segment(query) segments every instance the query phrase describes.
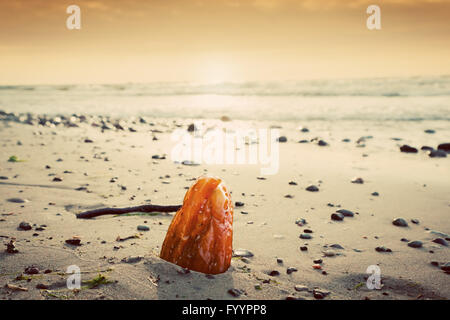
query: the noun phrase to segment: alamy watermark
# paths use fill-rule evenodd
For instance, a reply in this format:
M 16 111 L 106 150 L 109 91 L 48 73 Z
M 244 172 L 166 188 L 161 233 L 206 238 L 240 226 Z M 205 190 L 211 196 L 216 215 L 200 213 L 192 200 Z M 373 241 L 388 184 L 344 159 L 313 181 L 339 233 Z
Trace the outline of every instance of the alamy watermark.
M 67 7 L 66 12 L 66 13 L 71 15 L 66 19 L 66 27 L 70 30 L 72 30 L 77 29 L 77 30 L 81 29 L 81 10 L 79 6 L 77 5 L 71 5 Z
M 66 273 L 71 275 L 67 278 L 66 284 L 68 289 L 73 290 L 79 290 L 81 287 L 81 271 L 79 267 L 75 265 L 72 265 L 67 268 Z
M 366 25 L 369 30 L 380 30 L 381 28 L 381 10 L 379 6 L 377 5 L 371 5 L 367 7 L 366 13 L 371 15 L 367 18 Z
M 273 175 L 278 173 L 280 155 L 278 137 L 279 139 L 279 129 L 238 129 L 234 130 L 222 129 L 203 129 L 201 124 L 196 123 L 194 132 L 189 133 L 182 129 L 177 129 L 172 133 L 171 138 L 175 143 L 171 153 L 171 161 L 192 165 L 200 164 L 235 165 L 259 165 L 261 175 Z
M 381 281 L 381 270 L 379 266 L 375 265 L 371 265 L 366 269 L 366 273 L 371 275 L 367 278 L 366 284 L 367 288 L 371 290 L 375 290 L 373 289 L 379 290 L 382 288 Z

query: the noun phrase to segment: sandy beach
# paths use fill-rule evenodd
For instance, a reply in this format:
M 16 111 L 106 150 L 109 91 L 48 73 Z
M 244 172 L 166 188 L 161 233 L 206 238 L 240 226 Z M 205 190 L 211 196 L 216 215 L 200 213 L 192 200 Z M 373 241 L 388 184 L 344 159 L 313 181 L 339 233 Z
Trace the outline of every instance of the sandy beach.
M 279 171 L 275 174 L 261 177 L 259 165 L 185 165 L 171 161 L 172 131 L 187 130 L 193 119 L 123 118 L 119 129 L 112 118 L 108 128 L 103 128 L 99 117 L 48 118 L 40 124 L 37 115 L 27 124 L 26 118 L 3 112 L 0 127 L 1 156 L 0 161 L 0 237 L 4 245 L 0 254 L 0 299 L 450 299 L 449 274 L 450 252 L 448 246 L 450 230 L 450 157 L 430 157 L 422 146 L 436 147 L 449 142 L 450 128 L 447 121 L 336 121 L 222 121 L 212 118 L 199 121 L 209 128 L 277 128 L 287 141 L 279 144 Z M 180 205 L 187 189 L 197 177 L 206 174 L 222 178 L 232 193 L 233 202 L 241 202 L 234 209 L 233 248 L 252 256 L 235 256 L 227 273 L 212 276 L 183 269 L 159 258 L 159 253 L 173 214 L 133 214 L 98 217 L 94 219 L 77 219 L 75 213 L 95 208 L 136 206 L 145 204 Z M 82 290 L 71 291 L 66 287 L 67 267 L 77 265 L 82 273 Z M 368 266 L 379 266 L 382 289 L 370 290 L 366 284 Z M 342 221 L 332 220 L 331 215 L 342 209 L 349 210 Z M 400 152 L 402 145 L 418 148 L 418 153 Z M 7 245 L 14 238 L 16 253 L 7 253 Z M 80 245 L 70 245 L 65 242 L 75 236 L 81 239 Z M 401 217 L 408 226 L 395 226 L 392 221 Z M 313 184 L 319 191 L 313 192 L 305 190 Z M 102 283 L 95 285 L 100 273 L 104 277 Z M 352 183 L 359 177 L 363 183 Z

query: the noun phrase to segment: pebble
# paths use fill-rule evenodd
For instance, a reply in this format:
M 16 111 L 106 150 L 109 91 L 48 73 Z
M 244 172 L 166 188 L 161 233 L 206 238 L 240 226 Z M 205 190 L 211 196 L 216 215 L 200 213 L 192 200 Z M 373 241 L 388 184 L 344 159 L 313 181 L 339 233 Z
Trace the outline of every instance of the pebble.
M 11 198 L 7 199 L 8 202 L 15 203 L 24 203 L 29 202 L 29 200 L 20 198 Z
M 430 230 L 429 233 L 439 237 L 446 238 L 450 238 L 450 235 L 447 234 L 436 230 Z
M 431 265 L 436 266 L 434 267 L 439 267 L 439 265 L 440 265 L 438 261 L 431 261 L 431 263 L 430 261 Z
M 406 153 L 416 153 L 418 152 L 417 148 L 412 147 L 408 145 L 403 145 L 400 147 L 400 151 Z
M 435 132 L 435 130 L 431 129 L 428 129 L 424 130 L 425 133 L 430 134 L 434 134 Z
M 253 257 L 254 255 L 253 253 L 248 250 L 244 249 L 238 249 L 233 251 L 233 257 Z
M 335 212 L 340 213 L 344 216 L 347 217 L 353 217 L 354 215 L 354 213 L 352 211 L 344 209 L 340 209 Z
M 232 296 L 235 297 L 239 297 L 242 293 L 242 291 L 238 289 L 234 288 L 231 289 L 230 288 L 227 292 Z
M 304 190 L 308 191 L 313 192 L 318 192 L 319 190 L 319 188 L 318 187 L 314 185 L 311 185 L 305 188 L 307 189 Z
M 8 180 L 9 178 L 10 177 L 4 176 L 0 176 L 0 180 Z
M 408 243 L 408 246 L 414 248 L 420 248 L 424 245 L 423 244 L 421 241 L 415 240 L 417 241 L 412 241 Z
M 438 146 L 438 150 L 441 150 L 446 152 L 450 152 L 450 143 L 443 143 Z
M 331 215 L 331 219 L 337 221 L 342 221 L 344 219 L 344 215 L 340 213 L 334 213 Z
M 313 291 L 313 295 L 315 299 L 324 299 L 328 294 L 329 296 L 330 292 L 321 290 L 319 289 L 314 289 Z
M 323 140 L 319 140 L 317 144 L 320 146 L 326 146 L 329 144 L 327 142 Z
M 299 271 L 298 270 L 298 269 L 294 267 L 288 267 L 286 272 L 288 273 L 286 274 L 291 274 L 291 273 Z
M 19 225 L 19 229 L 27 231 L 32 229 L 32 226 L 27 222 L 21 222 Z
M 336 256 L 336 253 L 334 251 L 330 250 L 327 250 L 323 252 L 324 256 L 328 257 L 332 257 Z
M 378 192 L 374 192 L 370 195 L 375 196 L 379 196 L 379 193 Z
M 417 219 L 411 219 L 411 222 L 415 224 L 419 224 L 419 220 Z
M 360 177 L 355 177 L 357 178 L 353 178 L 351 181 L 351 183 L 358 184 L 363 184 L 364 182 L 364 180 Z
M 306 240 L 312 239 L 312 238 L 311 234 L 305 233 L 301 233 L 299 237 L 302 239 L 308 239 Z
M 194 123 L 193 123 L 189 125 L 187 129 L 188 132 L 194 132 L 196 129 L 196 127 Z
M 290 180 L 289 185 L 297 185 L 297 183 L 293 181 L 291 181 Z
M 313 267 L 313 269 L 320 270 L 322 269 L 322 266 L 319 264 L 315 264 L 311 267 Z
M 121 261 L 125 263 L 136 263 L 142 260 L 144 258 L 141 256 L 129 256 L 131 257 L 123 258 Z
M 299 226 L 303 226 L 307 224 L 306 220 L 303 218 L 299 218 L 295 221 L 295 225 L 296 224 Z
M 384 247 L 386 246 L 378 246 L 380 247 L 376 247 L 375 250 L 378 252 L 391 252 L 393 251 L 389 248 Z
M 81 239 L 77 237 L 73 237 L 73 238 L 65 240 L 66 243 L 70 245 L 79 246 L 81 245 Z
M 6 244 L 6 252 L 9 253 L 14 254 L 19 252 L 20 251 L 16 248 L 15 243 L 15 239 L 13 239 L 15 238 L 11 239 L 9 243 Z
M 309 290 L 307 286 L 301 285 L 295 285 L 294 288 L 297 292 L 309 291 L 307 290 Z
M 321 259 L 316 259 L 312 261 L 316 264 L 320 264 L 324 261 Z
M 279 271 L 275 270 L 273 270 L 269 272 L 268 275 L 273 276 L 279 276 L 280 275 Z
M 329 247 L 335 248 L 333 249 L 338 249 L 343 250 L 344 248 L 339 244 L 333 244 Z
M 437 238 L 432 241 L 433 242 L 444 246 L 448 246 L 448 242 L 445 239 L 441 238 Z
M 240 207 L 244 206 L 244 203 L 239 201 L 236 201 L 235 203 L 235 207 Z
M 449 271 L 450 273 L 450 262 L 446 262 L 448 263 L 443 264 L 441 267 L 442 270 L 448 273 Z
M 428 156 L 432 158 L 443 158 L 447 157 L 447 153 L 445 151 L 441 150 L 431 150 L 428 152 Z
M 287 142 L 287 137 L 283 136 L 280 136 L 277 140 L 278 142 L 283 143 Z
M 300 249 L 302 251 L 308 251 L 308 247 L 306 246 L 301 246 Z
M 147 226 L 143 225 L 138 225 L 137 228 L 137 230 L 142 231 L 148 231 L 151 229 Z
M 26 267 L 24 272 L 27 274 L 31 275 L 38 274 L 39 274 L 39 268 L 37 266 L 31 265 L 33 266 Z
M 408 225 L 408 224 L 405 219 L 401 218 L 396 218 L 393 222 L 392 221 L 393 225 L 401 227 L 407 227 Z

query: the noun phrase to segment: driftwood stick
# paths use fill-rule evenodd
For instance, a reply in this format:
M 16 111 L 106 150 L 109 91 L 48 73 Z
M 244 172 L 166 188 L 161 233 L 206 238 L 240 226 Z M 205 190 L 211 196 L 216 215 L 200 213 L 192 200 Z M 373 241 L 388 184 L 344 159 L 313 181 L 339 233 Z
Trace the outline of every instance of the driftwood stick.
M 121 208 L 105 208 L 87 211 L 76 214 L 76 217 L 80 219 L 88 219 L 104 215 L 118 215 L 133 212 L 174 212 L 178 211 L 181 207 L 181 205 L 171 205 L 167 206 L 157 205 L 141 205 L 141 206 Z

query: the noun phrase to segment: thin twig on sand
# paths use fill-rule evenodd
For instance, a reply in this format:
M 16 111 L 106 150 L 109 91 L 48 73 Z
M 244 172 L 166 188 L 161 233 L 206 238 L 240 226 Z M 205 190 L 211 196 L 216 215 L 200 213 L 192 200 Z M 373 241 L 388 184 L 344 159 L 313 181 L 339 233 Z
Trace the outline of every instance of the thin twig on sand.
M 178 211 L 181 207 L 181 205 L 170 205 L 166 206 L 160 205 L 141 205 L 141 206 L 121 208 L 106 208 L 91 210 L 83 212 L 76 214 L 76 217 L 80 219 L 88 219 L 104 215 L 117 215 L 129 213 L 134 212 L 174 212 Z

